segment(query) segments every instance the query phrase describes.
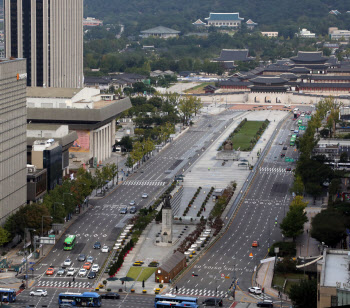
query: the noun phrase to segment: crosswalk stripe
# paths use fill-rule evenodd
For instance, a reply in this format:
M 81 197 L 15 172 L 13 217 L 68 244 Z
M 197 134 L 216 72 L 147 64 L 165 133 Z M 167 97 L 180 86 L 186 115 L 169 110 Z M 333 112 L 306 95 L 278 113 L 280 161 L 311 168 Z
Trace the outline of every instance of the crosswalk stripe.
M 128 181 L 124 181 L 122 185 L 133 186 L 162 186 L 166 185 L 166 182 L 160 181 L 141 180 L 130 180 Z

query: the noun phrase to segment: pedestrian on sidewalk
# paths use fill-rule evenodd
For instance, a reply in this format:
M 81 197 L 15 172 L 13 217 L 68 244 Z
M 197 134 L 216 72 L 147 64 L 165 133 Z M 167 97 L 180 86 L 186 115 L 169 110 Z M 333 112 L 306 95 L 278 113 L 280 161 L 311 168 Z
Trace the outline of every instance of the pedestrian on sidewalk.
M 308 235 L 308 228 L 306 231 Z

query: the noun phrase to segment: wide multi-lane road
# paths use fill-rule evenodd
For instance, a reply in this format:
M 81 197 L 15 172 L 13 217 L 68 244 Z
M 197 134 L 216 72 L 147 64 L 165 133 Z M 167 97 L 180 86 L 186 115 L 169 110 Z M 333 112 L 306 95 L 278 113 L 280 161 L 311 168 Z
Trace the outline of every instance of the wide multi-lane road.
M 83 291 L 94 285 L 95 280 L 85 277 L 78 277 L 77 273 L 84 263 L 77 260 L 80 253 L 94 257 L 94 262 L 102 266 L 108 254 L 92 247 L 97 240 L 103 245 L 112 247 L 131 214 L 120 214 L 120 208 L 129 205 L 130 201 L 135 200 L 138 209 L 152 202 L 155 198 L 173 178 L 175 174 L 187 169 L 200 155 L 202 151 L 197 152 L 199 147 L 208 146 L 219 136 L 227 124 L 227 120 L 222 120 L 222 115 L 215 115 L 211 116 L 205 115 L 199 120 L 197 124 L 171 143 L 159 153 L 153 157 L 133 174 L 116 189 L 110 192 L 102 199 L 90 199 L 90 209 L 79 217 L 66 231 L 47 256 L 35 268 L 34 275 L 38 278 L 35 287 L 49 290 L 49 298 L 32 298 L 28 296 L 29 290 L 25 290 L 18 297 L 18 304 L 31 304 L 39 305 L 39 302 L 45 302 L 45 305 L 57 306 L 57 297 L 60 292 L 70 290 L 78 292 Z M 73 261 L 71 265 L 76 271 L 75 277 L 69 277 L 65 274 L 61 276 L 57 276 L 57 271 L 68 257 Z M 69 234 L 77 235 L 77 241 L 72 251 L 63 251 L 64 238 Z M 45 274 L 49 266 L 55 267 L 55 272 L 51 277 Z M 241 112 L 225 111 L 234 118 L 242 114 Z M 147 200 L 141 197 L 143 193 L 149 194 Z
M 232 223 L 223 235 L 177 283 L 178 290 L 177 294 L 200 296 L 225 296 L 235 276 L 238 280 L 238 289 L 245 291 L 254 284 L 253 275 L 255 269 L 266 255 L 269 247 L 273 242 L 282 240 L 279 224 L 288 210 L 288 206 L 291 200 L 289 189 L 293 180 L 293 173 L 286 168 L 295 168 L 295 163 L 287 162 L 281 157 L 281 153 L 290 158 L 297 159 L 297 150 L 289 145 L 292 131 L 297 128 L 297 124 L 290 116 L 283 124 L 261 164 L 258 169 L 257 173 L 250 186 L 236 213 Z M 252 247 L 253 241 L 258 241 L 258 247 Z M 256 296 L 257 300 L 263 297 Z M 171 291 L 176 294 L 175 289 Z M 231 278 L 221 278 L 222 276 Z

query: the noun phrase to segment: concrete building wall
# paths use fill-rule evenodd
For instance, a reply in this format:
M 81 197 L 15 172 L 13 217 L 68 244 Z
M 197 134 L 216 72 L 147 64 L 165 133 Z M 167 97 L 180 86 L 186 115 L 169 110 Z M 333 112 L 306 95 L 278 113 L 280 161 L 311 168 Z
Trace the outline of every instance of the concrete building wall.
M 24 10 L 22 0 L 17 0 L 17 20 L 11 20 L 11 0 L 4 0 L 5 16 L 5 27 L 6 57 L 23 57 L 24 48 L 30 44 L 30 59 L 28 59 L 28 74 L 30 71 L 30 86 L 41 86 L 71 88 L 81 88 L 83 85 L 83 0 L 43 0 L 42 5 L 36 0 L 30 0 L 30 35 L 24 35 Z M 11 32 L 16 30 L 10 28 L 14 21 L 17 25 L 17 37 L 16 41 L 11 36 Z M 37 27 L 42 22 L 43 27 Z M 41 64 L 38 59 L 43 60 Z M 16 44 L 18 48 L 16 52 Z
M 27 176 L 26 164 L 26 101 L 25 97 L 26 93 L 26 79 L 24 74 L 26 73 L 26 59 L 17 59 L 15 60 L 8 60 L 0 61 L 0 224 L 3 224 L 8 216 L 15 211 L 22 205 L 26 203 L 27 188 L 26 185 L 26 174 Z

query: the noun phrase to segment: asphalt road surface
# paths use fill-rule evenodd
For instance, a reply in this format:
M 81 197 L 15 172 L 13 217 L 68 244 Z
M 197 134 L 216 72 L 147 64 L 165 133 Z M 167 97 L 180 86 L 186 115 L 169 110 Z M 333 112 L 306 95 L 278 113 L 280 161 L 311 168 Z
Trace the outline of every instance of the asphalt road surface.
M 271 147 L 263 161 L 232 223 L 223 235 L 206 253 L 177 283 L 178 290 L 177 294 L 196 296 L 225 296 L 234 278 L 238 279 L 238 289 L 246 292 L 253 283 L 253 275 L 255 267 L 259 264 L 260 260 L 266 257 L 269 246 L 274 242 L 282 240 L 279 225 L 286 213 L 292 197 L 288 191 L 293 181 L 293 173 L 286 168 L 295 168 L 295 162 L 286 162 L 285 158 L 281 158 L 281 152 L 287 157 L 296 160 L 299 152 L 289 145 L 292 131 L 297 128 L 297 123 L 290 116 L 279 131 Z M 258 247 L 252 247 L 253 241 L 258 241 Z M 262 296 L 251 295 L 261 301 Z M 271 297 L 265 295 L 265 300 Z M 173 288 L 171 293 L 176 293 Z M 283 151 L 283 147 L 288 148 Z
M 45 305 L 49 307 L 57 307 L 57 298 L 59 293 L 67 291 L 83 292 L 94 286 L 95 280 L 77 276 L 78 271 L 84 263 L 77 260 L 80 253 L 94 257 L 94 262 L 101 266 L 106 260 L 108 253 L 102 253 L 100 249 L 93 249 L 93 245 L 97 240 L 111 249 L 118 236 L 132 214 L 120 214 L 120 208 L 128 206 L 131 201 L 135 200 L 137 209 L 147 205 L 158 195 L 173 178 L 175 174 L 187 169 L 200 155 L 203 151 L 198 151 L 198 145 L 210 145 L 222 132 L 227 121 L 222 119 L 223 114 L 213 116 L 204 115 L 195 126 L 191 128 L 179 138 L 171 143 L 162 151 L 150 159 L 116 189 L 110 192 L 102 199 L 90 199 L 90 209 L 78 217 L 39 265 L 35 267 L 34 275 L 38 279 L 33 289 L 44 289 L 49 291 L 49 296 L 45 298 L 34 298 L 29 296 L 30 290 L 26 290 L 18 296 L 17 305 L 29 304 L 38 307 Z M 74 278 L 66 275 L 58 276 L 57 271 L 68 257 L 73 261 L 71 265 L 76 271 Z M 69 234 L 75 234 L 77 239 L 74 249 L 70 251 L 63 251 L 65 237 Z M 46 275 L 46 271 L 49 266 L 53 266 L 56 270 L 52 276 Z M 227 110 L 224 114 L 229 114 L 236 118 L 243 113 Z M 147 200 L 141 197 L 143 193 L 149 194 Z

